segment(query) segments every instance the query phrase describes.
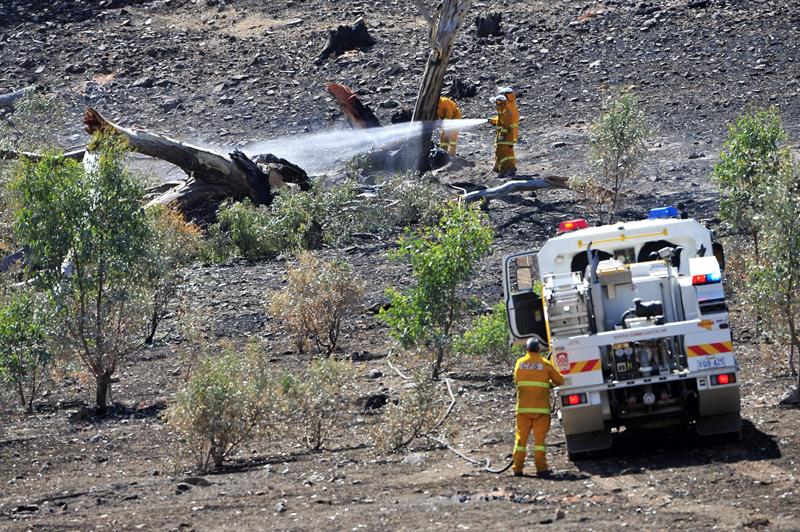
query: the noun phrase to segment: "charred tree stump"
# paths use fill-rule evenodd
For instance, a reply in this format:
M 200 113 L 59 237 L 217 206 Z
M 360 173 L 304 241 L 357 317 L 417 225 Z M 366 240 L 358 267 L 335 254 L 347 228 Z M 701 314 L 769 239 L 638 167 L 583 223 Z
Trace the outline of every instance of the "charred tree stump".
M 477 16 L 475 19 L 476 33 L 479 38 L 482 38 L 490 36 L 498 36 L 502 34 L 501 23 L 502 25 L 502 17 L 501 13 L 490 13 L 486 16 Z
M 375 39 L 369 34 L 363 19 L 358 19 L 353 26 L 341 25 L 335 30 L 330 30 L 329 33 L 327 43 L 316 59 L 315 64 L 319 65 L 332 55 L 338 56 L 347 51 L 352 50 L 368 48 L 376 44 Z
M 476 96 L 478 92 L 477 86 L 470 80 L 463 80 L 455 76 L 452 81 L 448 96 L 458 100 L 458 99 L 469 98 Z
M 426 12 L 422 6 L 422 0 L 418 0 L 418 4 L 429 23 L 431 50 L 429 54 L 423 74 L 413 114 L 412 121 L 420 121 L 426 124 L 431 124 L 436 118 L 436 113 L 451 50 L 470 4 L 470 0 L 443 0 L 433 13 Z M 432 125 L 424 127 L 421 139 L 418 148 L 418 170 L 425 171 L 429 169 L 428 155 L 433 145 L 432 138 Z
M 374 112 L 360 100 L 360 99 L 352 90 L 345 86 L 337 83 L 326 83 L 325 87 L 337 102 L 347 122 L 351 128 L 358 129 L 377 127 L 381 126 L 380 122 Z

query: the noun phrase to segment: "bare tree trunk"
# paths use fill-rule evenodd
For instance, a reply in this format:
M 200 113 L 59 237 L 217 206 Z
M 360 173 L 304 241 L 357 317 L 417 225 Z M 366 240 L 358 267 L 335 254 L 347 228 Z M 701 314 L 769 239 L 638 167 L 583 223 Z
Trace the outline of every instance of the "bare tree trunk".
M 432 380 L 437 381 L 439 380 L 439 376 L 444 358 L 444 348 L 440 346 L 436 348 L 435 359 L 432 367 L 431 378 Z
M 111 377 L 105 371 L 96 376 L 96 405 L 98 409 L 98 413 L 103 414 L 107 411 L 107 401 L 110 390 L 111 382 Z
M 436 113 L 451 50 L 470 5 L 470 0 L 443 0 L 433 14 L 422 12 L 428 20 L 430 31 L 430 42 L 431 48 L 420 85 L 411 121 L 420 121 L 428 123 L 436 119 Z M 429 169 L 428 156 L 432 146 L 432 126 L 426 126 L 423 131 L 418 154 L 418 169 L 424 171 Z
M 795 369 L 794 362 L 795 348 L 800 343 L 800 339 L 798 339 L 798 334 L 795 321 L 792 313 L 792 299 L 790 298 L 787 307 L 787 320 L 790 333 L 790 347 L 789 368 L 792 375 L 797 375 L 800 373 Z M 800 387 L 798 391 L 800 392 Z

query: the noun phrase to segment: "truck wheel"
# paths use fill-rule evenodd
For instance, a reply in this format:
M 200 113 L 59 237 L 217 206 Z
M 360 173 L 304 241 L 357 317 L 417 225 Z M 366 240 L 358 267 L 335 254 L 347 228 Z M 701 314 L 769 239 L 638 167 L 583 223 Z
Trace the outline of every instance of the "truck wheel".
M 573 462 L 583 461 L 589 459 L 591 456 L 591 452 L 578 452 L 574 453 L 572 452 L 568 452 L 568 459 Z

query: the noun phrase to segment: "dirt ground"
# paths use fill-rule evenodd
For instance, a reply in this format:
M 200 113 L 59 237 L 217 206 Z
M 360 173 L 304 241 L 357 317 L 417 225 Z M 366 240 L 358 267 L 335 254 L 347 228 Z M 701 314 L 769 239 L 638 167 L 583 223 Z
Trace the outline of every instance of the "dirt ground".
M 558 473 L 553 480 L 486 474 L 447 451 L 421 443 L 408 454 L 380 455 L 371 448 L 369 434 L 380 413 L 353 408 L 347 428 L 321 453 L 308 453 L 292 441 L 253 442 L 220 472 L 196 477 L 161 415 L 183 378 L 177 355 L 183 346 L 175 318 L 164 323 L 164 339 L 130 359 L 118 373 L 111 416 L 78 420 L 76 413 L 92 396 L 90 387 L 75 379 L 54 384 L 29 417 L 2 410 L 0 421 L 0 528 L 9 530 L 122 529 L 495 529 L 545 525 L 567 529 L 759 528 L 793 530 L 800 529 L 799 410 L 777 406 L 793 381 L 775 347 L 753 344 L 752 320 L 734 305 L 732 320 L 737 359 L 742 367 L 743 440 L 705 439 L 677 430 L 617 434 L 613 451 L 574 463 L 567 460 L 563 433 L 555 421 L 549 437 L 550 463 Z M 412 105 L 425 56 L 425 28 L 411 1 L 348 2 L 332 0 L 279 1 L 13 0 L 0 4 L 0 93 L 35 82 L 61 94 L 72 114 L 64 129 L 64 146 L 82 144 L 78 114 L 87 103 L 121 122 L 155 129 L 185 139 L 228 144 L 342 126 L 341 116 L 320 85 L 329 80 L 353 86 L 386 123 L 396 107 Z M 587 128 L 610 89 L 633 85 L 658 131 L 640 182 L 620 218 L 639 219 L 652 207 L 684 202 L 691 215 L 716 227 L 717 190 L 708 179 L 730 120 L 751 106 L 778 105 L 789 133 L 797 137 L 799 68 L 796 35 L 800 14 L 791 2 L 731 0 L 576 3 L 555 1 L 473 3 L 470 19 L 458 41 L 448 76 L 475 82 L 478 96 L 461 101 L 465 117 L 487 117 L 496 85 L 508 83 L 522 90 L 520 172 L 525 175 L 571 175 L 586 171 Z M 285 260 L 250 263 L 235 260 L 220 266 L 196 265 L 185 270 L 178 305 L 203 313 L 208 333 L 237 342 L 258 336 L 275 363 L 290 367 L 304 363 L 265 307 L 265 299 L 284 282 Z M 347 259 L 370 283 L 361 314 L 346 326 L 341 355 L 350 355 L 358 366 L 363 394 L 396 393 L 404 384 L 386 363 L 392 344 L 370 309 L 383 302 L 383 289 L 409 283 L 408 270 L 386 259 L 392 239 L 368 241 L 323 254 Z M 504 465 L 513 445 L 513 391 L 509 368 L 464 360 L 450 371 L 459 400 L 453 416 L 460 429 L 453 444 L 470 456 Z M 467 289 L 490 306 L 501 297 L 500 258 L 507 253 L 540 245 L 563 219 L 592 217 L 569 191 L 549 191 L 489 203 L 496 244 Z M 491 184 L 491 129 L 462 134 L 458 164 L 439 174 L 441 180 Z M 362 16 L 379 43 L 371 49 L 312 64 L 325 41 L 325 31 Z M 492 11 L 504 13 L 504 36 L 478 39 L 471 17 Z

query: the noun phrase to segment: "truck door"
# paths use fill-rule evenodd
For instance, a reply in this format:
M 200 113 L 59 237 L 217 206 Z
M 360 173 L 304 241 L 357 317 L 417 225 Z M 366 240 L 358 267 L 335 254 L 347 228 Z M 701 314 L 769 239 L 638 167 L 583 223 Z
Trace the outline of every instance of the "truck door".
M 530 250 L 503 257 L 503 275 L 504 297 L 508 315 L 508 324 L 512 337 L 516 340 L 521 340 L 536 336 L 545 346 L 548 340 L 547 336 L 546 321 L 541 294 L 541 285 L 536 258 L 538 250 Z

